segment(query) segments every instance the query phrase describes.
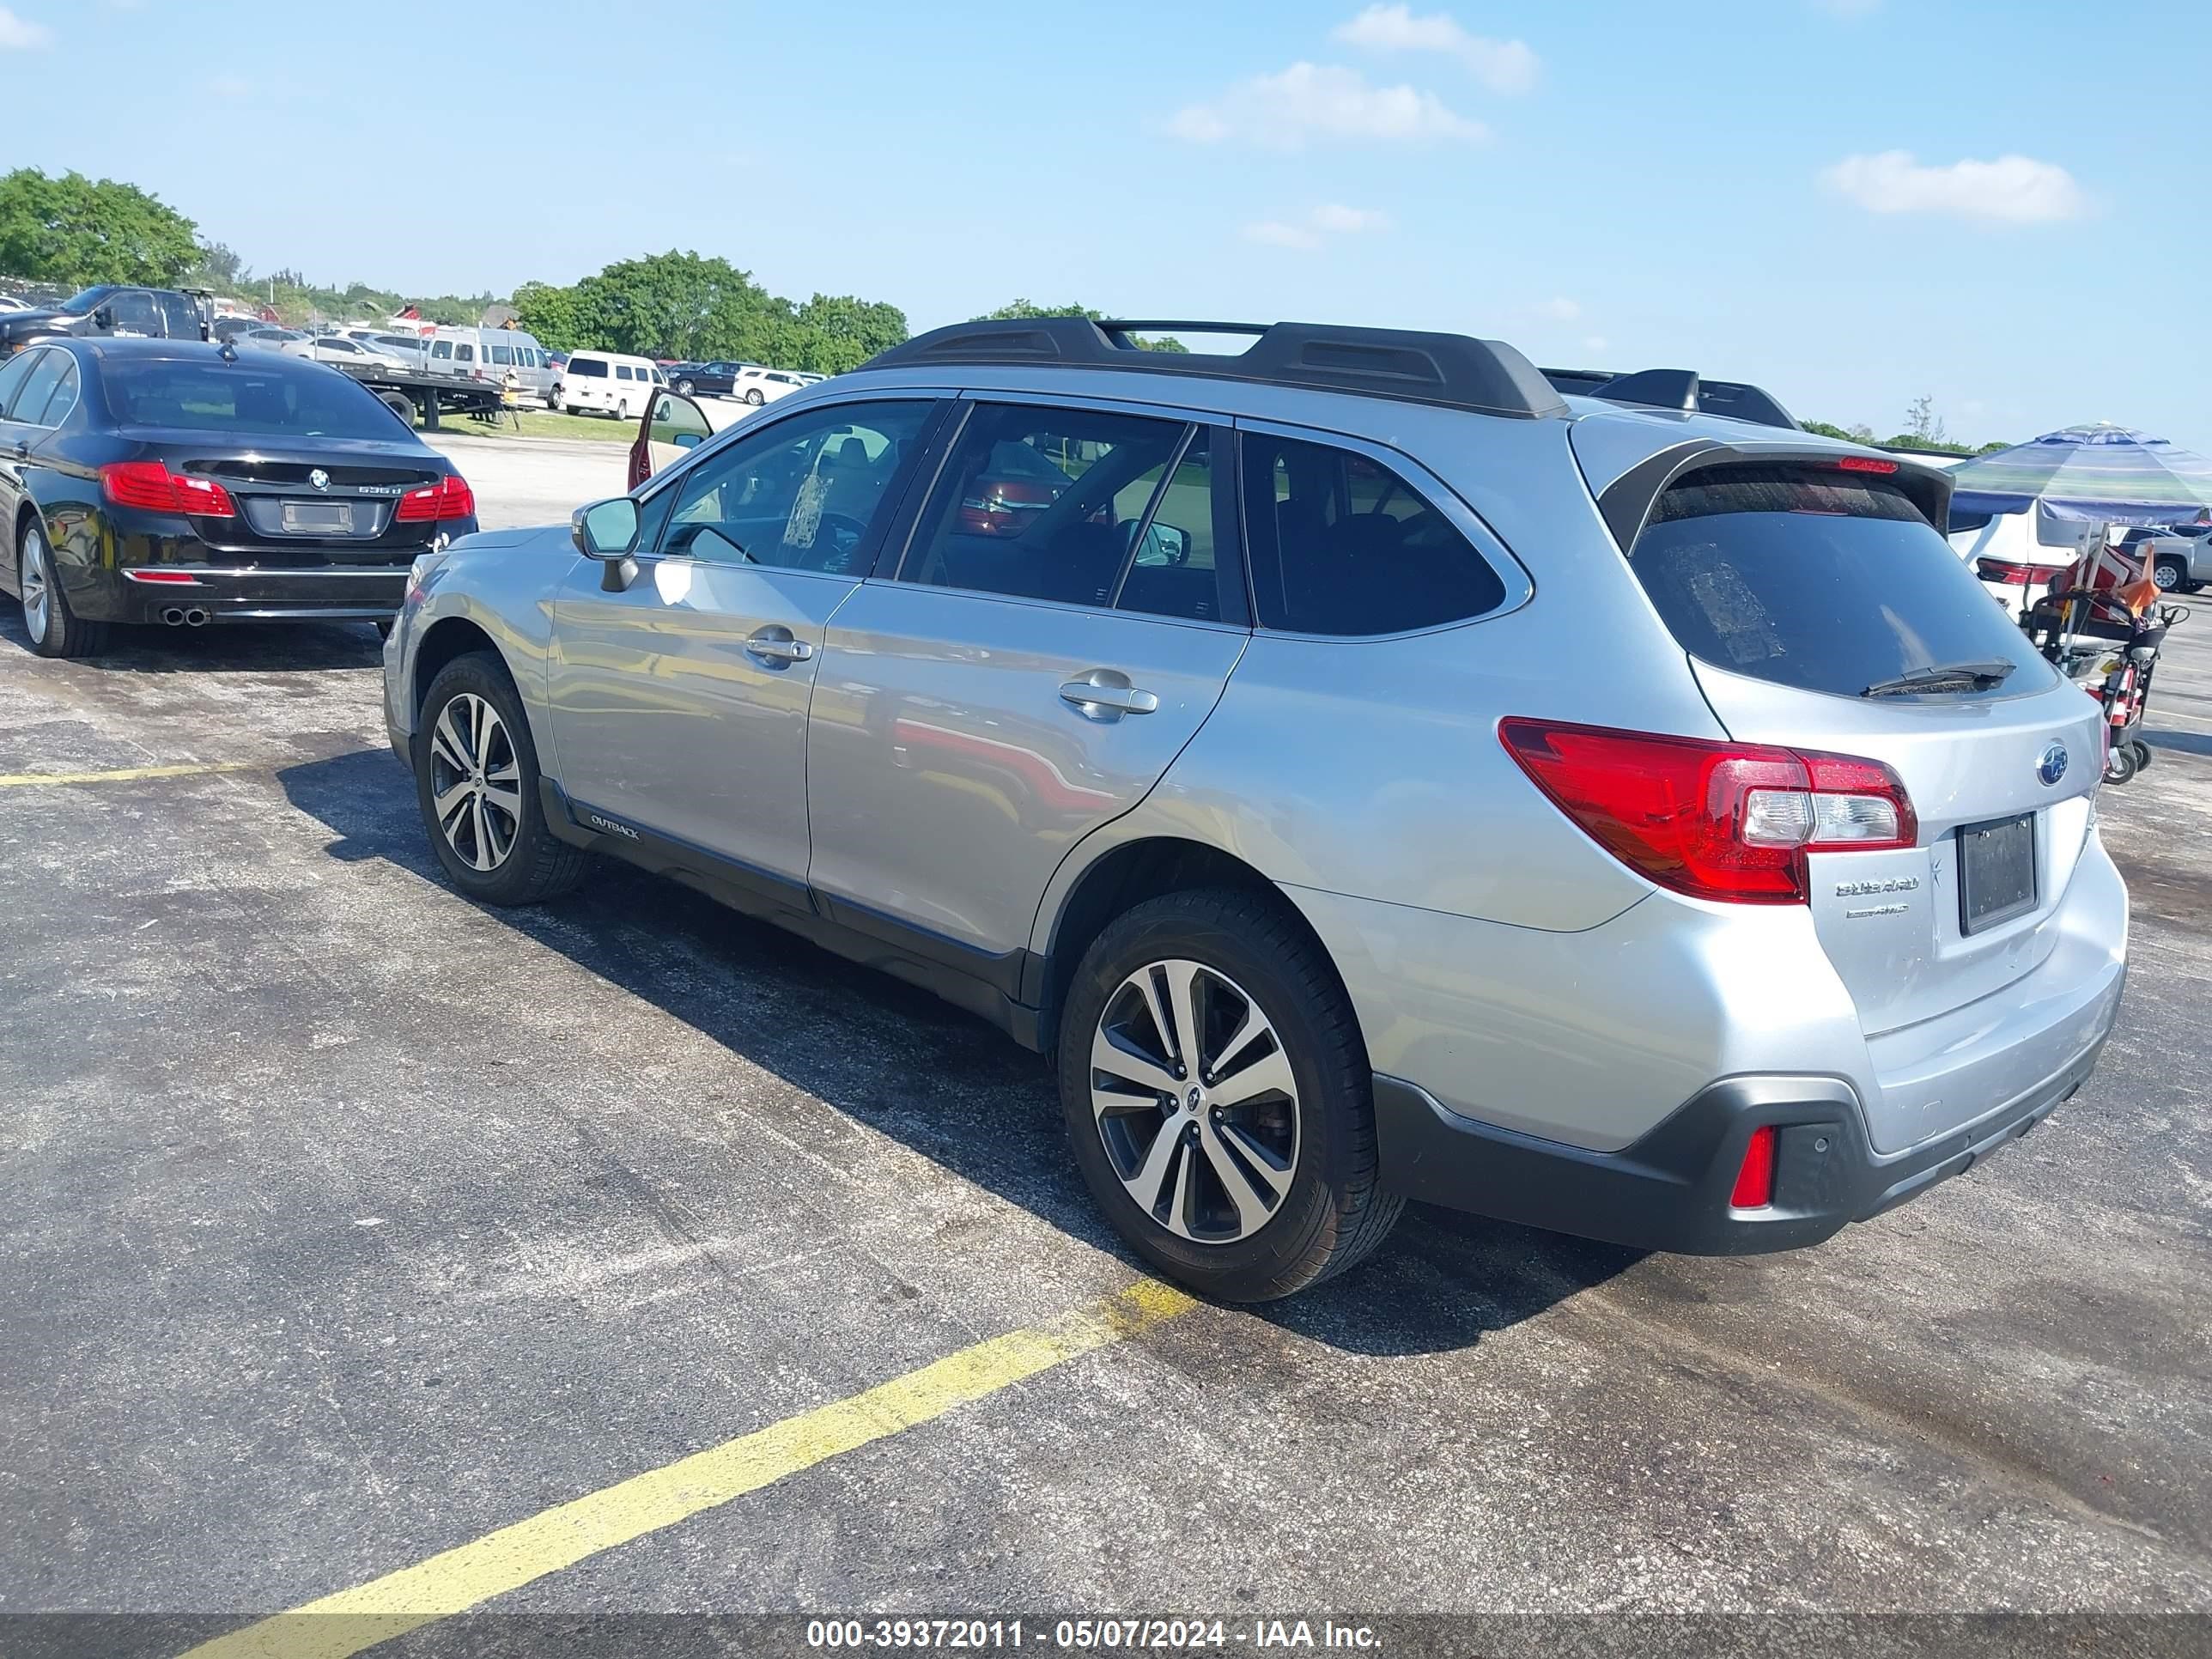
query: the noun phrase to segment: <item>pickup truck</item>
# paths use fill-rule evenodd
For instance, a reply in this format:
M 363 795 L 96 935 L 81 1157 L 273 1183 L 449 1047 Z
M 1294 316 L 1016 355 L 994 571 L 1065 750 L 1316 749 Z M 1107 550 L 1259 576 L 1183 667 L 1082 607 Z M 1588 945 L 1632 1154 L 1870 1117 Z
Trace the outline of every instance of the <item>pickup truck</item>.
M 2131 556 L 2142 562 L 2160 591 L 2194 593 L 2212 580 L 2212 523 L 2130 531 L 2123 539 L 2122 548 Z
M 52 307 L 0 312 L 0 358 L 5 358 L 35 339 L 59 336 L 82 337 L 134 337 L 204 340 L 209 337 L 210 295 L 126 285 L 102 284 L 85 289 Z

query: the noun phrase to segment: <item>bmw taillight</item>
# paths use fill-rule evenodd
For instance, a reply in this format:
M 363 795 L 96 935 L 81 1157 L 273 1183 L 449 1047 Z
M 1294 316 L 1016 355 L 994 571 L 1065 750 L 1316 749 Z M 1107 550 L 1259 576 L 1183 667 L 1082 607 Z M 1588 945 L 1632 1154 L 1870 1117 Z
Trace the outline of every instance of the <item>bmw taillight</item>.
M 402 496 L 394 513 L 395 522 L 430 522 L 472 517 L 476 510 L 472 490 L 460 475 L 450 474 L 437 483 L 410 491 Z
M 1782 904 L 1809 902 L 1808 853 L 1896 849 L 1916 844 L 1917 819 L 1900 779 L 1881 762 L 1821 753 L 1510 718 L 1500 723 L 1499 735 L 1508 751 L 1547 798 L 1606 850 L 1656 884 L 1696 897 L 1735 902 Z
M 1981 580 L 2006 585 L 2031 583 L 2045 578 L 2051 573 L 2039 567 L 2017 563 L 1996 558 L 1981 558 L 1977 561 L 1977 571 Z
M 236 517 L 236 507 L 226 489 L 212 479 L 175 472 L 160 461 L 136 461 L 109 464 L 100 470 L 105 498 L 117 505 L 207 518 Z

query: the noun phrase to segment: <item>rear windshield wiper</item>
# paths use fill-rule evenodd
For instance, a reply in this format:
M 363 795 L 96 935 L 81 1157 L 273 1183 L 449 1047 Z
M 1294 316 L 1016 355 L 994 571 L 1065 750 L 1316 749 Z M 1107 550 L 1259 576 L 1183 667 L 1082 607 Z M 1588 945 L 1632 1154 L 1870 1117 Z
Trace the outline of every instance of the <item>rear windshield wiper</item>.
M 2006 660 L 1990 661 L 1936 666 L 1918 670 L 1869 685 L 1860 695 L 1869 697 L 1923 694 L 1954 690 L 1986 690 L 2004 683 L 2016 665 Z

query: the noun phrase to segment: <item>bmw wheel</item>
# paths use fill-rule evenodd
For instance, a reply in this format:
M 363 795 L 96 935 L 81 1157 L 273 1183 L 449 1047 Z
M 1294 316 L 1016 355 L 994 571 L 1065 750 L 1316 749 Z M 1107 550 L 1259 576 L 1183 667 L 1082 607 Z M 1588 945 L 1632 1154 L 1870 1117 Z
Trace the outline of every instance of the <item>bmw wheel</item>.
M 1260 895 L 1212 890 L 1172 895 L 1137 906 L 1105 929 L 1079 964 L 1060 1023 L 1059 1073 L 1063 1110 L 1077 1162 L 1095 1198 L 1128 1243 L 1152 1264 L 1204 1294 L 1237 1302 L 1272 1300 L 1345 1270 L 1378 1245 L 1403 1207 L 1379 1182 L 1370 1066 L 1347 998 L 1317 942 L 1279 905 Z
M 451 881 L 469 897 L 497 905 L 528 905 L 569 890 L 586 872 L 586 854 L 555 837 L 545 824 L 535 750 L 521 702 L 502 662 L 488 653 L 458 657 L 437 675 L 424 702 L 414 742 L 418 804 L 434 852 Z
M 25 526 L 17 546 L 18 590 L 21 597 L 26 630 L 33 651 L 50 659 L 82 658 L 96 653 L 105 643 L 106 624 L 81 621 L 71 611 L 58 578 L 42 524 L 34 516 Z

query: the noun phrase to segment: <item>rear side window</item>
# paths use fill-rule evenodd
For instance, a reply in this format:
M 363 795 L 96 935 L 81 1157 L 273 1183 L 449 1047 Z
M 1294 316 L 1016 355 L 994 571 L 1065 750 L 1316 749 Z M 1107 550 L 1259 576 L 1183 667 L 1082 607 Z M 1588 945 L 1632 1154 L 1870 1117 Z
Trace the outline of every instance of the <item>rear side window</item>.
M 1691 656 L 1725 670 L 1796 689 L 1852 696 L 1916 671 L 1972 663 L 2010 662 L 2016 671 L 2007 686 L 1959 695 L 1990 696 L 2047 685 L 2027 637 L 1990 599 L 1959 556 L 1894 482 L 1818 469 L 1741 466 L 1698 471 L 1664 490 L 1632 551 L 1630 565 L 1675 639 Z
M 156 301 L 164 321 L 167 337 L 175 339 L 197 339 L 201 337 L 201 323 L 197 309 L 189 299 L 181 295 L 164 293 L 156 296 Z
M 12 403 L 9 416 L 15 422 L 33 425 L 40 424 L 43 411 L 71 360 L 61 350 L 49 350 L 40 354 L 29 375 Z
M 1114 605 L 1138 553 L 1151 550 L 1156 564 L 1165 564 L 1167 544 L 1148 531 L 1164 479 L 1194 435 L 1184 422 L 1088 410 L 978 404 L 943 472 L 901 574 L 908 581 L 1077 605 Z M 1201 465 L 1194 488 L 1203 498 L 1208 478 Z M 1175 547 L 1187 556 L 1188 539 Z
M 503 344 L 493 343 L 487 348 L 489 360 L 496 364 L 511 365 L 514 360 L 511 348 Z
M 628 380 L 633 379 L 633 371 L 628 364 L 617 364 L 615 368 L 615 377 L 620 380 Z
M 570 359 L 567 372 L 572 374 L 589 378 L 608 378 L 608 368 L 604 361 L 578 357 Z
M 455 355 L 456 362 L 473 362 L 475 358 L 475 347 L 469 343 L 462 343 L 456 347 Z
M 1364 453 L 1253 432 L 1242 439 L 1244 522 L 1260 622 L 1270 629 L 1333 636 L 1379 635 L 1437 626 L 1482 616 L 1503 604 L 1507 590 L 1497 570 L 1449 518 L 1392 470 Z

